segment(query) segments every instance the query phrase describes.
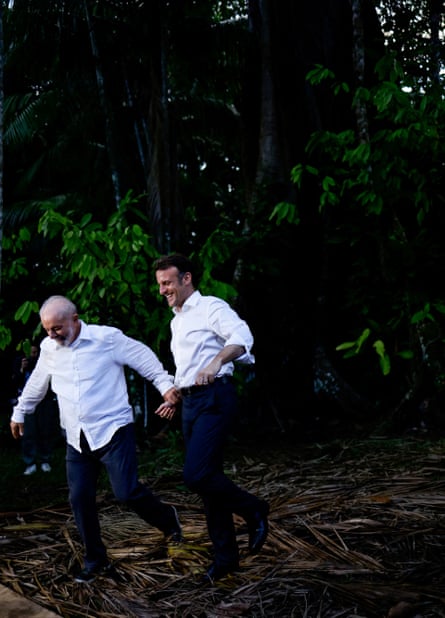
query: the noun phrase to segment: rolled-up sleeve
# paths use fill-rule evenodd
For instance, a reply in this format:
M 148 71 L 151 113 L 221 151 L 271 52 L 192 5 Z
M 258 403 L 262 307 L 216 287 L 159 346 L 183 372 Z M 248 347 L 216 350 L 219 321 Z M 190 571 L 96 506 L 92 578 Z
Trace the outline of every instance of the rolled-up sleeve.
M 252 333 L 247 323 L 224 301 L 215 298 L 209 306 L 208 319 L 212 329 L 224 340 L 224 346 L 231 345 L 239 345 L 245 348 L 244 354 L 236 358 L 236 362 L 247 364 L 255 364 L 255 358 L 251 351 L 254 341 Z

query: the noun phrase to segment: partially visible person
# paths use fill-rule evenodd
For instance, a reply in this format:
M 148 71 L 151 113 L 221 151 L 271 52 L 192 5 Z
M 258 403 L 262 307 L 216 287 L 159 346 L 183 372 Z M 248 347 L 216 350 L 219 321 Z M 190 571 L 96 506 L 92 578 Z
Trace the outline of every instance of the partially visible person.
M 176 367 L 175 384 L 182 394 L 182 424 L 186 450 L 183 474 L 186 485 L 202 498 L 210 537 L 214 552 L 214 560 L 203 577 L 202 584 L 215 581 L 239 568 L 239 548 L 237 542 L 233 514 L 241 516 L 247 523 L 249 552 L 254 555 L 262 548 L 268 533 L 269 503 L 237 486 L 224 472 L 224 447 L 238 415 L 238 403 L 236 389 L 232 379 L 234 361 L 251 364 L 255 362 L 252 353 L 253 337 L 248 325 L 225 301 L 213 296 L 203 296 L 194 284 L 195 271 L 191 260 L 179 253 L 158 258 L 153 265 L 160 294 L 165 297 L 174 314 L 171 323 L 171 349 Z M 165 412 L 166 417 L 171 418 L 172 410 Z
M 22 455 L 25 466 L 24 475 L 28 476 L 36 473 L 39 462 L 41 470 L 46 473 L 51 472 L 51 462 L 58 423 L 58 407 L 55 395 L 49 385 L 46 395 L 37 406 L 34 414 L 26 416 L 24 423 L 24 431 L 22 441 Z M 16 397 L 20 396 L 26 383 L 32 372 L 39 356 L 40 350 L 38 345 L 32 344 L 29 356 L 21 356 L 14 365 L 12 379 L 15 391 Z
M 80 583 L 90 583 L 98 575 L 116 577 L 116 572 L 108 557 L 106 548 L 102 540 L 96 502 L 97 481 L 101 468 L 105 466 L 115 497 L 127 505 L 145 521 L 160 530 L 168 541 L 181 542 L 182 532 L 175 507 L 163 502 L 146 486 L 139 481 L 138 474 L 133 411 L 130 405 L 124 368 L 128 366 L 153 383 L 164 398 L 159 410 L 178 403 L 179 397 L 172 379 L 152 350 L 145 344 L 127 336 L 119 329 L 107 326 L 87 324 L 79 318 L 76 307 L 68 298 L 58 295 L 47 299 L 40 308 L 41 323 L 48 336 L 41 342 L 41 353 L 34 369 L 25 386 L 11 417 L 11 431 L 15 439 L 23 435 L 25 418 L 34 411 L 45 395 L 50 381 L 58 400 L 62 427 L 65 431 L 67 444 L 66 463 L 69 497 L 76 524 L 85 549 L 84 568 L 73 578 Z

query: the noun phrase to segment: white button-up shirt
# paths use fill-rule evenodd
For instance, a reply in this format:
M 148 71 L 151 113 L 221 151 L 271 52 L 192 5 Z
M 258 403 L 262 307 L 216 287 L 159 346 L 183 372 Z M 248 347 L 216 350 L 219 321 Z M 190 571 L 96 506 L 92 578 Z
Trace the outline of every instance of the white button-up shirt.
M 82 320 L 80 334 L 70 346 L 61 346 L 48 336 L 42 341 L 40 355 L 35 368 L 25 386 L 11 417 L 14 422 L 23 423 L 26 414 L 33 413 L 37 404 L 43 399 L 49 384 L 57 397 L 60 413 L 60 422 L 69 444 L 80 451 L 80 432 L 83 431 L 91 449 L 95 450 L 107 444 L 117 429 L 134 421 L 133 412 L 129 402 L 124 366 L 130 367 L 151 382 L 162 395 L 173 386 L 173 380 L 152 350 L 144 344 L 127 336 L 120 330 L 111 326 L 87 325 Z
M 253 336 L 246 322 L 222 299 L 212 296 L 204 296 L 197 290 L 187 298 L 180 311 L 173 307 L 174 317 L 171 322 L 171 349 L 176 366 L 175 385 L 178 389 L 194 385 L 198 371 L 210 363 L 223 347 L 231 344 L 242 345 L 246 352 L 235 361 L 247 364 L 252 364 L 256 361 L 251 353 L 253 342 Z M 216 377 L 233 374 L 234 366 L 233 361 L 223 365 Z

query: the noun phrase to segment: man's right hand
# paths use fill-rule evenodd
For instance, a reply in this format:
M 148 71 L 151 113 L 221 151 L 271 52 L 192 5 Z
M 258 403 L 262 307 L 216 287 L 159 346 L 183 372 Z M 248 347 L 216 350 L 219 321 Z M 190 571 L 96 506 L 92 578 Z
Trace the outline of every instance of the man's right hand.
M 164 401 L 174 406 L 178 404 L 180 402 L 181 398 L 180 392 L 174 387 L 171 387 L 170 389 L 163 394 Z
M 24 435 L 24 423 L 17 423 L 11 420 L 10 424 L 11 432 L 14 438 L 17 439 Z

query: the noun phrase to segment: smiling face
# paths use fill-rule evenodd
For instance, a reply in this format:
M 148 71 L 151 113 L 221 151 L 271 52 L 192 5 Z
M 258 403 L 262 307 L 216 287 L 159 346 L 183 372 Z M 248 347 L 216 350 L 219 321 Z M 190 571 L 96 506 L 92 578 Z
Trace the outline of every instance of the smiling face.
M 65 305 L 55 302 L 45 307 L 41 314 L 41 323 L 50 338 L 55 340 L 60 346 L 69 346 L 77 337 L 80 331 L 80 322 L 77 313 L 67 313 Z
M 159 293 L 166 298 L 166 299 L 170 308 L 176 307 L 179 311 L 187 299 L 194 291 L 194 287 L 192 281 L 191 273 L 187 272 L 183 273 L 179 273 L 178 268 L 174 266 L 165 269 L 156 271 L 156 280 L 159 286 Z

